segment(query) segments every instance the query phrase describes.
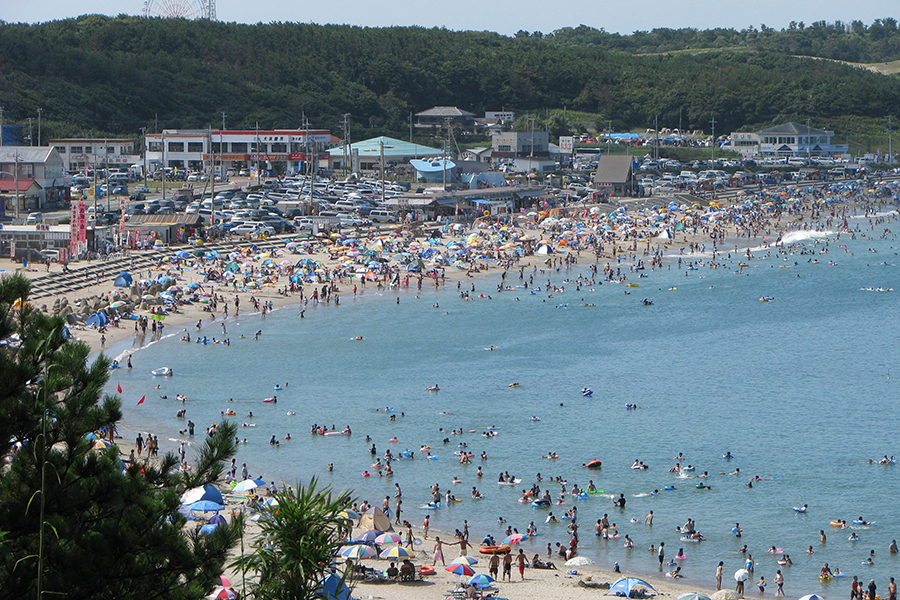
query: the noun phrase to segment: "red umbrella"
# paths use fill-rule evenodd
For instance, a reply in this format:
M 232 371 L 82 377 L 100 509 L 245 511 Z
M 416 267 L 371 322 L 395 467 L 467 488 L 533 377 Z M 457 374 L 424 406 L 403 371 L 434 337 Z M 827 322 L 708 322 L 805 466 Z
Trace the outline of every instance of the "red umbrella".
M 219 576 L 220 582 L 221 587 L 229 588 L 233 587 L 231 582 L 225 576 Z

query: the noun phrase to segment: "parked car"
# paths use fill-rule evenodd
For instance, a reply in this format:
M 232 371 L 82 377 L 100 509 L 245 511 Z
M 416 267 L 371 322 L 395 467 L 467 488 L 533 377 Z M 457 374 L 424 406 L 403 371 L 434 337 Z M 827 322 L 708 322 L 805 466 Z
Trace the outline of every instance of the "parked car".
M 275 235 L 275 230 L 271 227 L 262 223 L 256 222 L 245 222 L 230 229 L 231 233 L 243 236 L 255 237 L 260 235 L 264 235 L 268 236 Z
M 35 225 L 43 223 L 43 214 L 39 212 L 32 212 L 27 216 L 25 224 L 28 225 Z

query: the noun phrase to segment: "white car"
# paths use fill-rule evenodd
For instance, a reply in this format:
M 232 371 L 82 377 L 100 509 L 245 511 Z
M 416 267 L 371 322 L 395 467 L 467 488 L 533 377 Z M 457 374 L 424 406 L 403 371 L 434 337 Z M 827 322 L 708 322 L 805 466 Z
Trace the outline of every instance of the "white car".
M 230 229 L 230 233 L 236 234 L 242 236 L 256 237 L 260 235 L 272 236 L 275 235 L 275 230 L 271 227 L 261 223 L 247 222 Z

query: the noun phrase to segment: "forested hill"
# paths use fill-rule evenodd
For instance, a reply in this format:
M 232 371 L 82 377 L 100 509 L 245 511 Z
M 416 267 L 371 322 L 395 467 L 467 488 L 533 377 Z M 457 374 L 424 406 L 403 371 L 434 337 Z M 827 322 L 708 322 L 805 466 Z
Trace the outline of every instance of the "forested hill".
M 228 127 L 299 126 L 305 114 L 313 127 L 326 127 L 340 133 L 341 114 L 351 113 L 355 140 L 374 132 L 406 132 L 409 114 L 437 105 L 454 105 L 476 113 L 507 108 L 523 111 L 565 108 L 592 114 L 605 125 L 608 118 L 617 129 L 649 126 L 657 115 L 661 125 L 677 126 L 680 114 L 684 128 L 706 128 L 714 116 L 721 131 L 790 119 L 882 119 L 900 106 L 900 79 L 836 63 L 791 57 L 800 54 L 855 61 L 900 59 L 900 36 L 895 21 L 886 18 L 871 25 L 815 24 L 782 30 L 657 30 L 624 36 L 582 26 L 546 34 L 521 32 L 511 38 L 488 32 L 456 32 L 443 29 L 379 28 L 281 23 L 249 25 L 216 22 L 87 16 L 35 25 L 0 24 L 0 101 L 7 121 L 22 122 L 42 108 L 44 135 L 82 135 L 93 132 L 132 135 L 141 128 L 218 127 L 224 110 Z

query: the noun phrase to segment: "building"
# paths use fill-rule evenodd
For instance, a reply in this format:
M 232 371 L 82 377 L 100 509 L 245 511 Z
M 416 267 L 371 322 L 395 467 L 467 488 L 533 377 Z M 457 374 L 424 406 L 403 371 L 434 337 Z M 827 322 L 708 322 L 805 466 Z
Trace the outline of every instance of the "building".
M 428 220 L 433 220 L 438 216 L 445 218 L 463 218 L 472 219 L 484 216 L 507 216 L 533 206 L 547 197 L 547 190 L 543 187 L 524 187 L 502 186 L 493 188 L 437 191 L 431 194 L 407 194 L 386 199 L 386 205 L 400 212 L 414 210 Z
M 832 141 L 835 136 L 834 132 L 810 127 L 794 122 L 790 122 L 756 132 L 736 132 L 731 134 L 730 142 L 733 149 L 746 156 L 771 157 L 827 157 L 848 154 L 849 146 L 845 144 L 836 144 Z
M 55 148 L 63 160 L 66 170 L 71 173 L 90 170 L 97 168 L 104 169 L 118 168 L 127 170 L 133 165 L 141 162 L 141 153 L 135 148 L 140 146 L 134 139 L 101 139 L 75 138 L 73 139 L 50 139 L 47 143 Z
M 758 154 L 759 146 L 759 138 L 756 132 L 733 132 L 728 138 L 728 146 L 734 151 L 739 153 L 745 157 L 751 157 Z
M 594 182 L 601 191 L 608 191 L 610 196 L 617 196 L 621 197 L 633 195 L 638 186 L 634 176 L 634 160 L 632 156 L 624 155 L 601 155 L 598 160 L 598 165 L 594 178 Z
M 512 125 L 515 120 L 515 111 L 505 111 L 486 111 L 484 116 L 485 120 L 499 124 Z
M 543 131 L 519 131 L 517 132 L 497 132 L 492 135 L 491 160 L 497 165 L 506 165 L 505 170 L 528 173 L 533 172 L 553 172 L 556 168 L 556 159 L 550 156 L 549 132 Z
M 476 148 L 472 148 L 462 151 L 461 155 L 461 159 L 465 161 L 472 161 L 490 164 L 492 153 L 492 148 L 486 147 L 478 147 Z
M 146 157 L 149 172 L 152 173 L 164 167 L 179 171 L 206 171 L 214 158 L 216 173 L 236 171 L 243 169 L 259 169 L 279 174 L 299 174 L 308 154 L 327 158 L 322 151 L 341 141 L 326 130 L 278 129 L 269 130 L 165 130 L 161 133 L 146 135 Z
M 410 160 L 441 156 L 441 150 L 385 136 L 353 143 L 347 149 L 343 146 L 327 149 L 329 168 L 335 170 L 343 169 L 345 157 L 350 163 L 350 171 L 360 173 L 364 171 L 373 171 L 378 170 L 382 157 L 387 167 L 407 164 Z
M 449 125 L 458 130 L 473 133 L 481 129 L 473 113 L 455 107 L 447 106 L 436 106 L 415 114 L 415 119 L 414 126 L 419 130 L 438 130 Z
M 18 182 L 19 213 L 60 207 L 68 202 L 68 184 L 63 160 L 53 146 L 27 146 L 23 147 L 3 146 L 0 151 L 0 192 L 3 196 L 6 213 L 15 215 L 16 182 Z

